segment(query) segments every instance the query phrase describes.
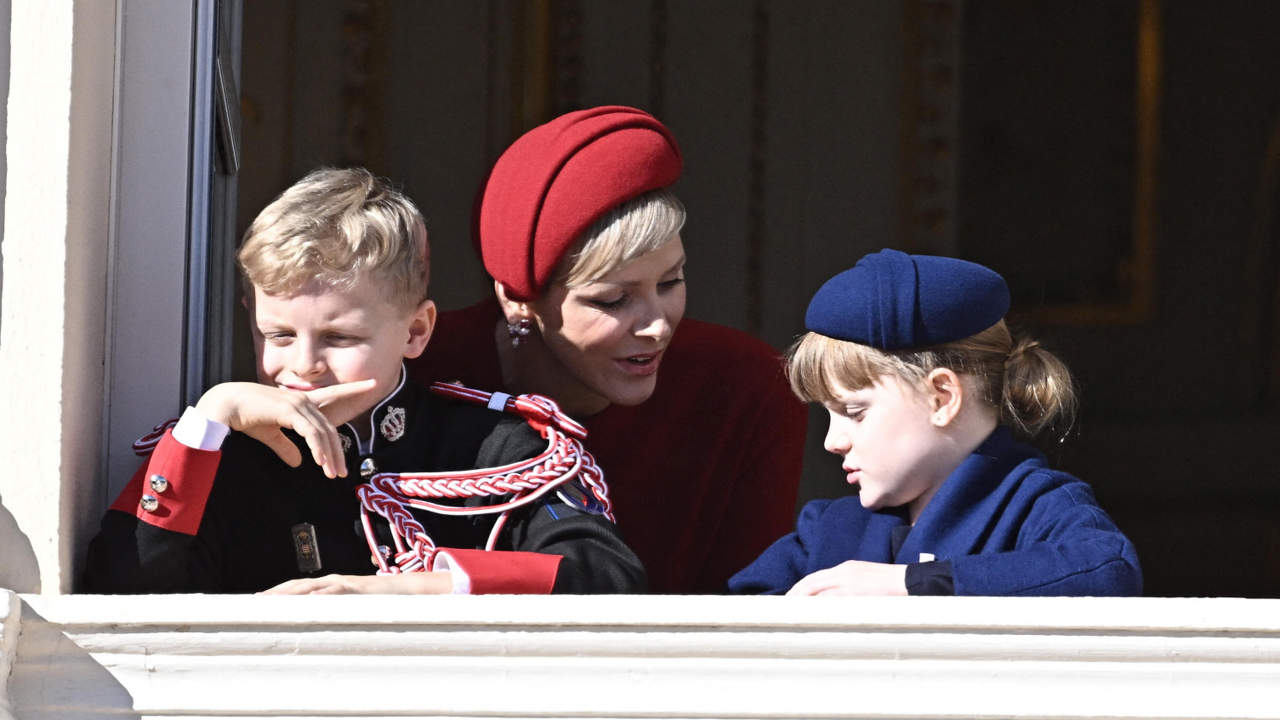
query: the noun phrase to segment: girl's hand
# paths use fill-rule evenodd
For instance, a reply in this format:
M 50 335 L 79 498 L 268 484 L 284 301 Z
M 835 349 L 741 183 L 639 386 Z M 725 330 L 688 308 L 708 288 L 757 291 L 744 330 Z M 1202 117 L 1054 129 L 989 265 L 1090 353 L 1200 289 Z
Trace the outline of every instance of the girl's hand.
M 300 578 L 284 582 L 259 594 L 293 595 L 318 594 L 452 594 L 453 584 L 451 574 L 447 570 L 421 573 L 409 573 L 390 575 L 371 575 L 365 576 L 332 574 L 316 578 Z
M 801 579 L 785 594 L 789 596 L 838 595 L 906 595 L 905 574 L 907 566 L 903 565 L 850 560 L 833 567 L 817 571 Z
M 251 436 L 266 445 L 291 467 L 297 467 L 302 461 L 300 450 L 282 433 L 282 428 L 290 428 L 305 439 L 315 461 L 330 478 L 347 475 L 345 457 L 335 425 L 348 421 L 360 413 L 365 394 L 376 387 L 376 380 L 370 379 L 325 387 L 305 392 L 246 382 L 223 383 L 210 388 L 201 398 L 195 408 L 205 416 Z

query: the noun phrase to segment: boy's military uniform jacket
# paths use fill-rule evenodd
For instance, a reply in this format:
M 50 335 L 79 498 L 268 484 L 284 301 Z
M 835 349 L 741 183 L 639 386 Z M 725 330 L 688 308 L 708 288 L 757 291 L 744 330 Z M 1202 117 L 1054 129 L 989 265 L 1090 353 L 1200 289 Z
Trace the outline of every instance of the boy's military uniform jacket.
M 434 395 L 410 382 L 373 410 L 371 445 L 362 452 L 351 425 L 341 427 L 349 477 L 329 479 L 312 460 L 304 441 L 290 433 L 305 459 L 299 468 L 287 467 L 265 444 L 233 431 L 218 452 L 187 448 L 167 433 L 107 513 L 100 532 L 90 546 L 85 581 L 87 591 L 102 593 L 212 592 L 236 593 L 265 590 L 289 579 L 330 574 L 372 575 L 375 569 L 362 527 L 356 487 L 362 483 L 361 465 L 376 472 L 437 472 L 504 465 L 534 456 L 546 447 L 546 441 L 518 417 Z M 646 586 L 643 566 L 599 508 L 579 499 L 593 496 L 566 485 L 567 492 L 552 493 L 511 513 L 494 552 L 482 550 L 497 515 L 445 516 L 414 510 L 414 515 L 449 559 L 452 571 L 466 573 L 472 593 L 639 592 Z M 371 514 L 374 526 L 386 530 L 385 520 Z
M 803 509 L 795 531 L 779 540 L 756 561 L 729 580 L 731 591 L 743 593 L 782 593 L 808 574 L 852 560 L 908 565 L 907 585 L 912 594 L 940 594 L 913 590 L 912 569 L 950 576 L 953 586 L 941 585 L 958 595 L 1042 595 L 1047 596 L 1140 595 L 1141 575 L 1135 548 L 1097 504 L 1088 485 L 1070 475 L 1048 468 L 1044 456 L 1029 446 L 1015 441 L 1007 428 L 998 428 L 947 478 L 912 527 L 903 507 L 874 511 L 863 508 L 857 496 L 809 502 Z

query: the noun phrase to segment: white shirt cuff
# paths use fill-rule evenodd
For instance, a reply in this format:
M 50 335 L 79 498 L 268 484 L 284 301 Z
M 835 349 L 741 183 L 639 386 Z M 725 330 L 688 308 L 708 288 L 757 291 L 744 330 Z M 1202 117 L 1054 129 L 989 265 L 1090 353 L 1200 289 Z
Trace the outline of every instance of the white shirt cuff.
M 207 418 L 193 407 L 187 407 L 177 424 L 173 428 L 172 433 L 175 440 L 189 448 L 208 451 L 219 450 L 230 429 L 227 425 Z
M 435 556 L 431 571 L 449 571 L 453 582 L 452 594 L 471 594 L 471 585 L 469 576 L 462 568 L 455 565 L 447 551 L 440 551 Z

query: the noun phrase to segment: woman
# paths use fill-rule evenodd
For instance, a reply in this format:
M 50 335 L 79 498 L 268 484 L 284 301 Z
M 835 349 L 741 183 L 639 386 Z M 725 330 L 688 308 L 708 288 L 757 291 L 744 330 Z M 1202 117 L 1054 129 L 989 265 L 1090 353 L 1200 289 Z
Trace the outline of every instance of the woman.
M 485 267 L 494 279 L 495 298 L 469 308 L 441 315 L 431 349 L 410 368 L 419 380 L 456 379 L 474 387 L 548 395 L 589 429 L 587 444 L 605 473 L 622 533 L 648 569 L 651 590 L 667 593 L 714 592 L 791 526 L 805 433 L 806 411 L 790 394 L 776 352 L 766 344 L 736 330 L 682 318 L 685 310 L 683 206 L 667 188 L 680 177 L 682 157 L 671 133 L 651 115 L 629 107 L 607 106 L 566 114 L 521 136 L 497 161 L 484 188 L 478 211 L 478 240 Z

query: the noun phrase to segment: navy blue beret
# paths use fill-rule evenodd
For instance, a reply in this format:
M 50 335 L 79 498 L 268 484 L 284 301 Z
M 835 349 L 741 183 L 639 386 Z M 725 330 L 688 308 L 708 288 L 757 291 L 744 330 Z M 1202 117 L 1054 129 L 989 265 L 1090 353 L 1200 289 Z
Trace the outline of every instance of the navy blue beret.
M 1010 306 L 1010 294 L 1004 279 L 997 273 L 979 264 L 947 257 L 907 254 L 896 250 L 886 249 L 865 256 L 853 267 L 831 278 L 815 294 L 807 309 L 805 323 L 808 330 L 831 337 L 887 350 L 917 349 L 969 337 L 993 325 L 1004 317 Z

